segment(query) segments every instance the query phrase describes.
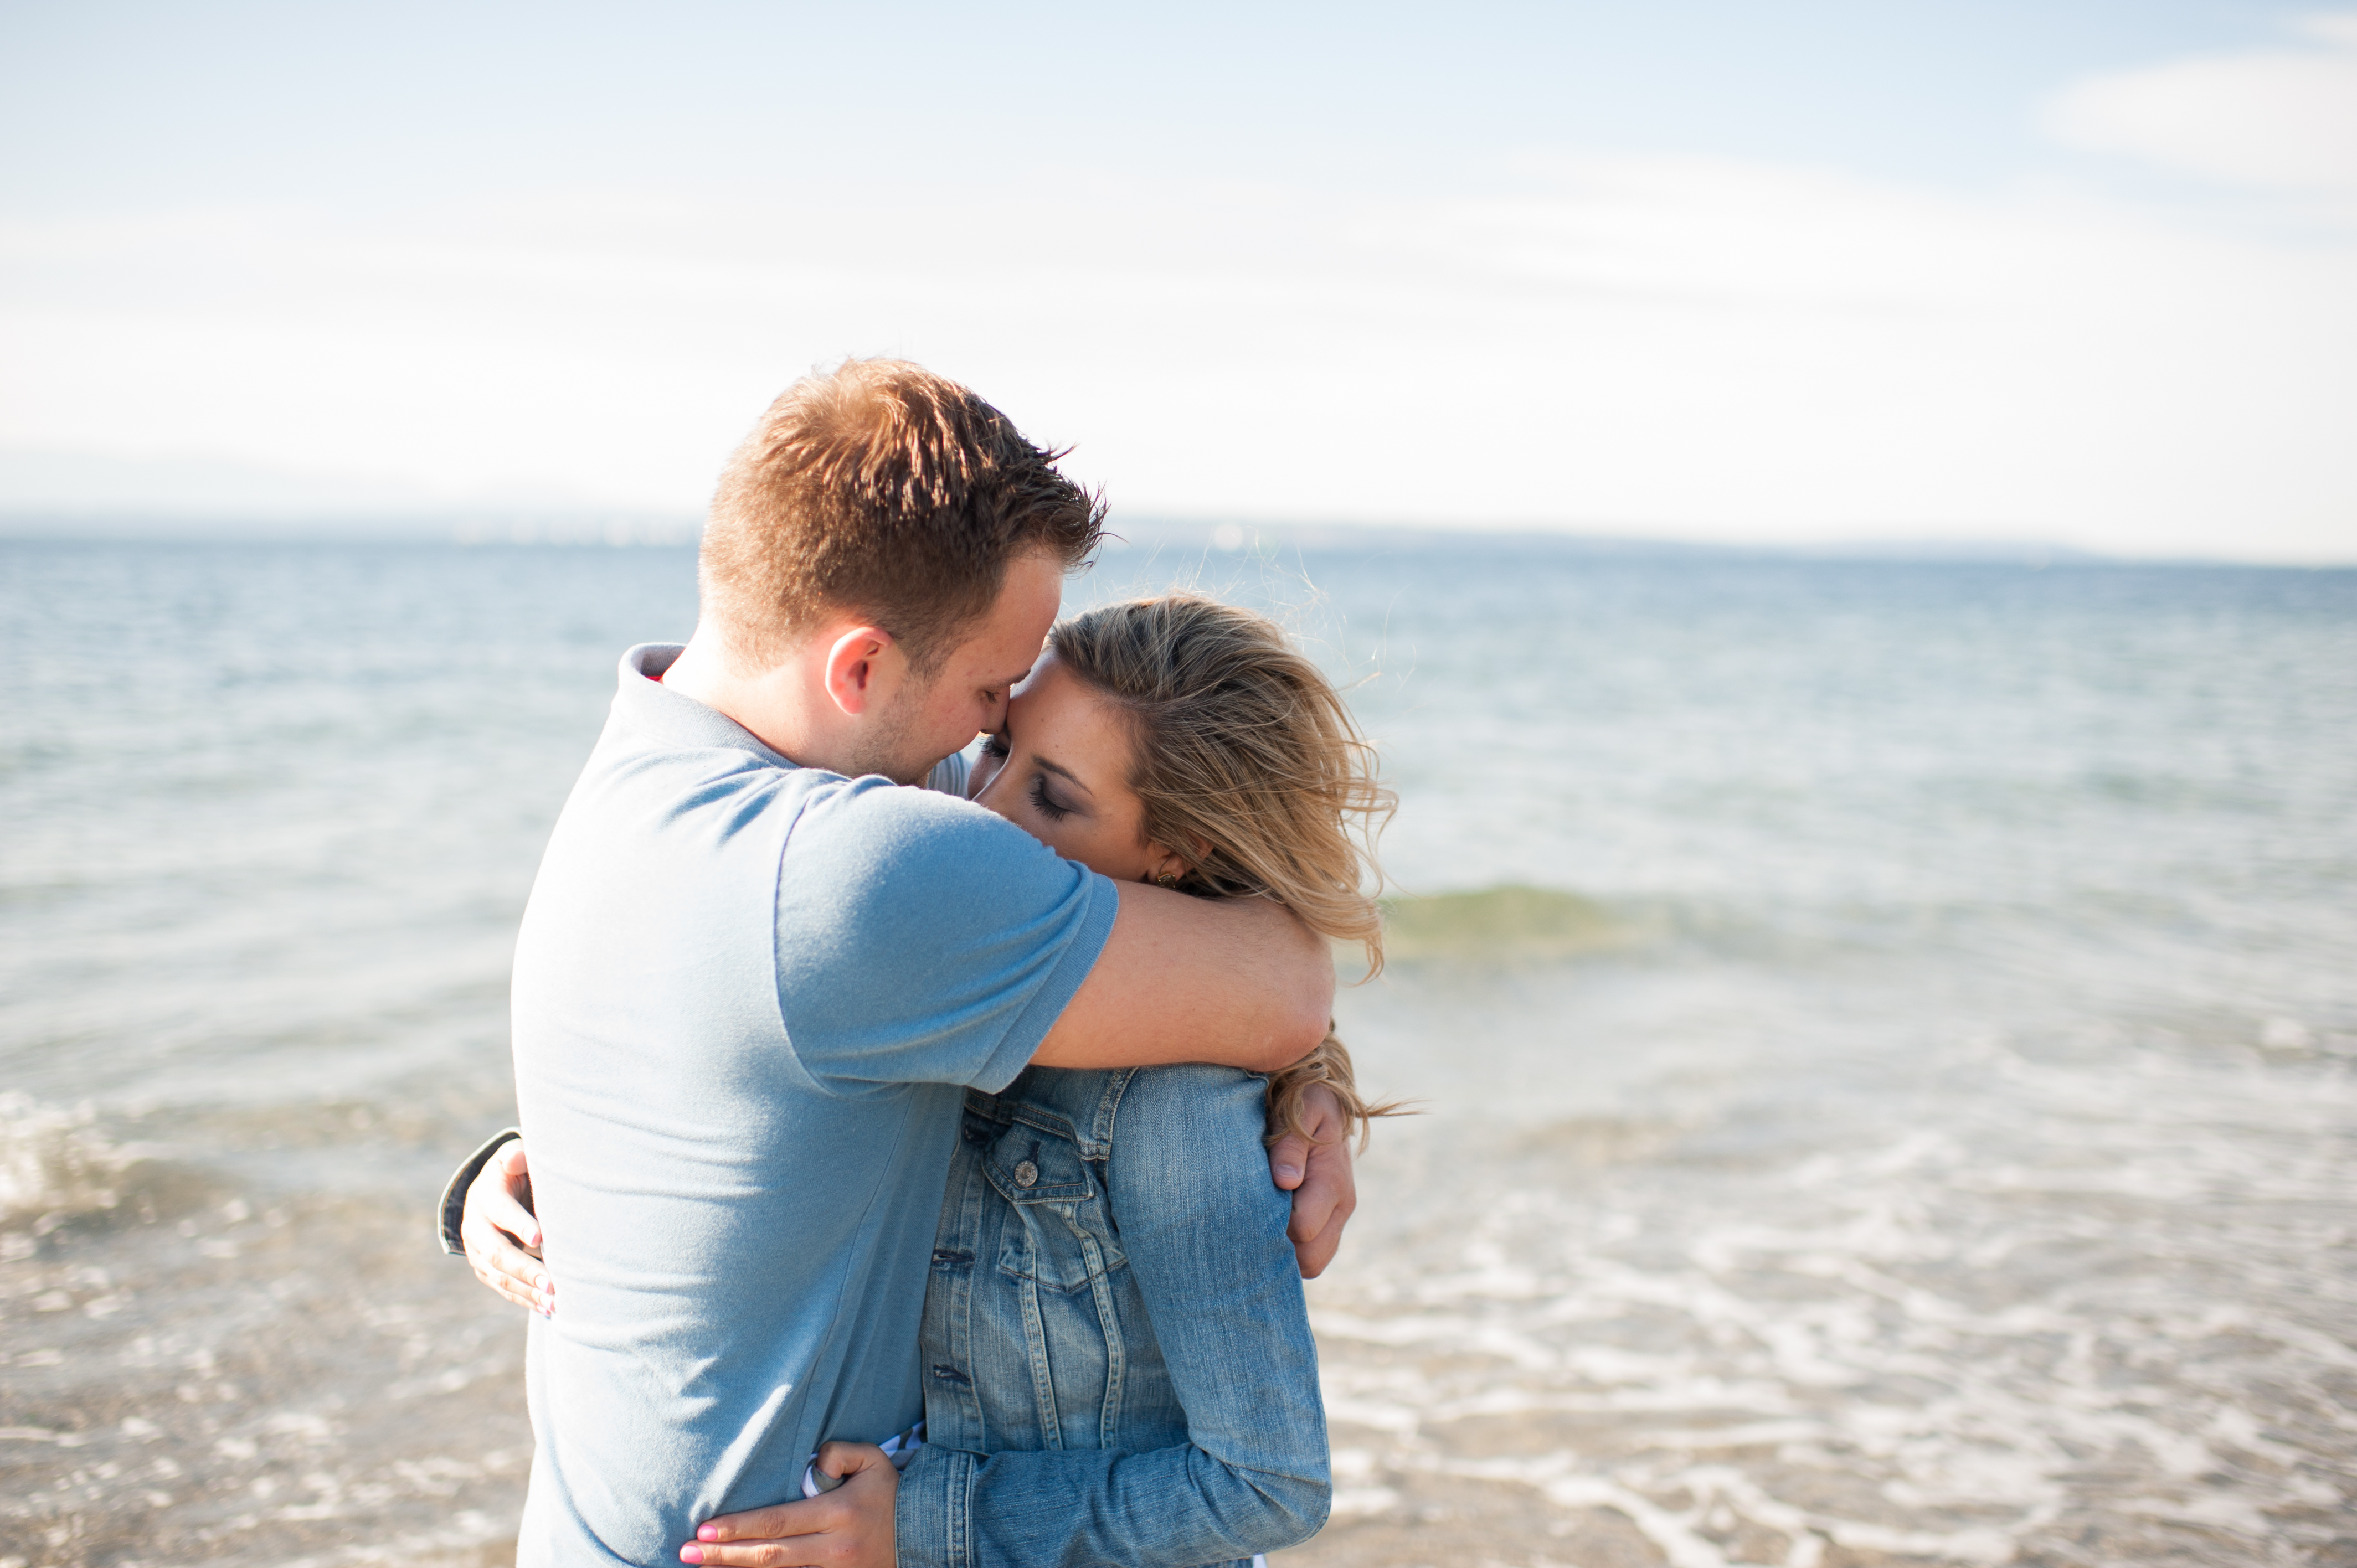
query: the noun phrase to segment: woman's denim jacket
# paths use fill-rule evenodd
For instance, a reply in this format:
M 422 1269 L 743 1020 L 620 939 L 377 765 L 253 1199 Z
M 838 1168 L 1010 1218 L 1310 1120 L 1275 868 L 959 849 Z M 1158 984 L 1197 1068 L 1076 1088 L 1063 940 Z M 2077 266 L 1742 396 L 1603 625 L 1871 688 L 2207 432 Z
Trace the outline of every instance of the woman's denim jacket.
M 1112 1070 L 1028 1069 L 997 1096 L 970 1090 L 934 1243 L 921 1334 L 927 1439 L 901 1475 L 896 1524 L 899 1568 L 1189 1568 L 1241 1562 L 1306 1540 L 1325 1523 L 1330 1498 L 1327 1434 L 1297 1259 L 1286 1234 L 1291 1202 L 1271 1184 L 1264 1149 L 1265 1079 L 1232 1069 L 1190 1065 Z M 449 1181 L 437 1219 L 444 1250 L 455 1252 L 465 1188 L 512 1129 L 479 1148 Z
M 1330 1497 L 1326 1431 L 1297 1258 L 1286 1235 L 1290 1199 L 1270 1183 L 1262 1139 L 1265 1079 L 1235 1069 L 1193 1065 L 1113 1070 L 1028 1069 L 998 1096 L 971 1090 L 935 1240 L 921 1335 L 927 1442 L 902 1475 L 897 1511 L 900 1568 L 1179 1568 L 1238 1562 L 1306 1540 L 1325 1523 Z

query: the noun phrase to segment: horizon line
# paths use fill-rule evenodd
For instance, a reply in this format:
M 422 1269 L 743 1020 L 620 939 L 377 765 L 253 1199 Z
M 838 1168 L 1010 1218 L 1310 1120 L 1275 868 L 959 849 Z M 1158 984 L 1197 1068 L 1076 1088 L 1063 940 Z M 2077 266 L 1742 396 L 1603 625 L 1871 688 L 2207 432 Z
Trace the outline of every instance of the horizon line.
M 2027 537 L 1991 539 L 1938 533 L 1753 539 L 1633 532 L 1587 522 L 1445 523 L 1334 518 L 1306 520 L 1145 512 L 1108 525 L 1105 543 L 1119 549 L 1196 547 L 1225 555 L 1288 548 L 1351 548 L 1377 542 L 1423 549 L 1461 541 L 1556 546 L 1620 556 L 1699 554 L 1912 564 L 2204 566 L 2298 571 L 2357 569 L 2357 558 L 2246 558 L 2190 553 L 2131 554 Z M 403 544 L 474 547 L 682 548 L 697 542 L 703 520 L 651 509 L 531 509 L 509 510 L 343 512 L 270 517 L 128 509 L 106 512 L 0 508 L 0 542 L 64 544 Z

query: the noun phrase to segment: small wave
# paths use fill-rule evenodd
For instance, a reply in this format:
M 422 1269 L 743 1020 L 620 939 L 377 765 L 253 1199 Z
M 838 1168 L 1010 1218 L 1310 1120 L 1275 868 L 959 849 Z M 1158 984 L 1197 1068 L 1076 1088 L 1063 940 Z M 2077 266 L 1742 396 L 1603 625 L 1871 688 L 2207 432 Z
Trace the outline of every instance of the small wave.
M 1597 1167 L 1631 1163 L 1655 1155 L 1674 1144 L 1681 1129 L 1668 1122 L 1609 1117 L 1570 1117 L 1502 1135 L 1498 1148 L 1507 1155 L 1536 1157 L 1573 1167 Z
M 95 1127 L 95 1113 L 88 1105 L 71 1112 L 42 1104 L 20 1091 L 0 1092 L 0 1222 L 27 1215 L 70 1217 L 113 1209 L 124 1199 L 125 1176 L 148 1157 L 141 1145 L 114 1144 Z
M 1437 960 L 1465 963 L 1505 962 L 1566 958 L 1624 946 L 1642 937 L 1642 929 L 1592 901 L 1569 893 L 1517 884 L 1470 891 L 1400 898 L 1386 905 L 1385 955 L 1402 961 Z

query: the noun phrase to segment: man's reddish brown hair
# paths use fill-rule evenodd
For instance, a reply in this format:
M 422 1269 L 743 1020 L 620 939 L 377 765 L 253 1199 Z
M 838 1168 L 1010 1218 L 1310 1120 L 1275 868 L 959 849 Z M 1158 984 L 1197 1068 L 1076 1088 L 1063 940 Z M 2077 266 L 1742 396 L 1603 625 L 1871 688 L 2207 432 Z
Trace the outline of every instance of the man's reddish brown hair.
M 762 669 L 783 660 L 798 634 L 847 611 L 892 634 L 919 674 L 930 674 L 996 599 L 1009 559 L 1034 549 L 1051 554 L 1069 571 L 1086 561 L 1102 537 L 1103 502 L 1056 470 L 1061 453 L 1034 446 L 997 410 L 963 386 L 902 360 L 855 360 L 797 381 L 771 405 L 724 471 L 704 530 L 699 571 L 703 599 L 737 661 Z

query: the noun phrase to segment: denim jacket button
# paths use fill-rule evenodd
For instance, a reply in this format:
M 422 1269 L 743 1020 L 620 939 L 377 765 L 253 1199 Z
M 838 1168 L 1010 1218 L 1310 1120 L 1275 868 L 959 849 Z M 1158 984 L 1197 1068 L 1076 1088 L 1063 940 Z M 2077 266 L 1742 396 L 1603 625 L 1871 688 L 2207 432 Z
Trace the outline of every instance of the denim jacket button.
M 1033 1162 L 1026 1160 L 1016 1165 L 1012 1174 L 1017 1186 L 1027 1189 L 1035 1186 L 1039 1178 L 1039 1169 Z

